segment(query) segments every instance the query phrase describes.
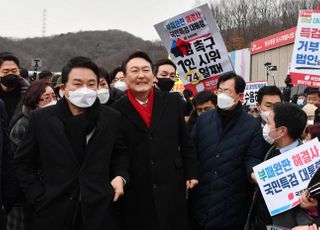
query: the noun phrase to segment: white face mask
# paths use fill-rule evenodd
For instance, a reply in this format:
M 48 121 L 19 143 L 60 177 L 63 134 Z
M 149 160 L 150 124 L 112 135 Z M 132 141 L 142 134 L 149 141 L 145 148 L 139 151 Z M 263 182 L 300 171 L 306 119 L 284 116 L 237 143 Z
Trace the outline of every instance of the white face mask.
M 298 107 L 299 106 L 303 106 L 304 104 L 304 99 L 298 99 L 297 102 Z
M 67 97 L 70 102 L 74 105 L 80 108 L 87 108 L 92 106 L 95 101 L 97 97 L 97 91 L 89 89 L 85 87 L 72 91 L 69 91 L 69 96 Z
M 114 87 L 122 91 L 126 91 L 128 89 L 127 84 L 123 81 L 121 81 L 119 80 L 115 82 Z
M 98 89 L 97 92 L 97 96 L 99 99 L 101 104 L 103 104 L 107 103 L 110 97 L 109 89 L 103 88 L 102 89 Z
M 224 93 L 220 93 L 219 95 L 218 93 L 217 100 L 217 104 L 220 109 L 225 110 L 229 110 L 235 103 L 233 98 L 228 95 Z
M 268 120 L 268 116 L 269 118 L 270 111 L 263 111 L 261 110 L 260 116 L 262 120 L 266 123 Z
M 268 124 L 266 124 L 263 129 L 263 136 L 266 142 L 270 143 L 268 144 L 273 144 L 276 140 L 280 138 L 280 136 L 276 138 L 275 139 L 269 136 L 269 135 L 271 131 L 271 130 Z
M 266 142 L 270 143 L 268 144 L 273 144 L 275 140 L 274 138 L 273 140 L 273 138 L 269 136 L 271 130 L 268 124 L 266 124 L 263 129 L 263 136 Z
M 51 101 L 51 102 L 40 107 L 41 108 L 50 107 L 48 106 L 56 105 L 57 101 L 55 100 Z

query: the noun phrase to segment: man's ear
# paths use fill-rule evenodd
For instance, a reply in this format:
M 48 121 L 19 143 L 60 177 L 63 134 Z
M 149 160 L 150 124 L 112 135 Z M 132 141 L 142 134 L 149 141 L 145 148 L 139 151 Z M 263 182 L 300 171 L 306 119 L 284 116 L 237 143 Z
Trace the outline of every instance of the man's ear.
M 65 89 L 65 84 L 61 84 L 60 87 L 60 88 L 64 93 Z
M 153 76 L 153 80 L 154 84 L 159 82 L 158 81 L 158 80 L 156 76 Z
M 288 136 L 288 131 L 287 127 L 283 126 L 283 129 L 282 127 L 281 132 L 282 136 Z
M 261 107 L 260 103 L 256 102 L 256 106 L 259 112 L 261 113 Z
M 244 99 L 244 93 L 239 93 L 239 100 L 242 102 Z
M 61 84 L 60 87 L 61 92 L 62 90 L 64 97 L 66 95 L 65 84 Z M 68 96 L 68 95 L 67 94 L 67 96 Z

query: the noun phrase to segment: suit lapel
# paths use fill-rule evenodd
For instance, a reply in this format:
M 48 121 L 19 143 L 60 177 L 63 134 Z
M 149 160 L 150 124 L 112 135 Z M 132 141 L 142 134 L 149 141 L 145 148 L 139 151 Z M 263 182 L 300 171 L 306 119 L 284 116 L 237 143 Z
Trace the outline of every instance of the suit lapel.
M 158 125 L 163 113 L 167 103 L 166 97 L 155 90 L 154 91 L 154 98 L 153 105 L 151 122 L 150 127 L 150 131 L 153 132 L 153 131 Z
M 128 97 L 125 97 L 122 101 L 121 99 L 121 104 L 120 109 L 122 114 L 130 120 L 135 126 L 144 131 L 148 131 L 148 129 L 146 125 L 143 120 L 139 114 L 132 105 L 129 100 Z

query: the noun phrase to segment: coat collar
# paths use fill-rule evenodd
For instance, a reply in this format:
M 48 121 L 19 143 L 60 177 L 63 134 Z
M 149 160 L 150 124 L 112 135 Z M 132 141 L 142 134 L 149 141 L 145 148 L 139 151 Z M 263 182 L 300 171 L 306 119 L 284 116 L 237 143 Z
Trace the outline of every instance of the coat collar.
M 53 130 L 57 129 L 58 133 L 56 138 L 60 140 L 59 141 L 71 155 L 73 159 L 78 166 L 82 168 L 87 164 L 88 158 L 95 152 L 90 152 L 92 146 L 95 142 L 95 138 L 99 137 L 102 131 L 106 129 L 109 123 L 109 116 L 103 112 L 104 110 L 100 108 L 100 103 L 99 105 L 95 104 L 100 102 L 96 101 L 94 105 L 97 107 L 95 109 L 98 114 L 98 116 L 88 115 L 90 120 L 96 118 L 95 124 L 92 130 L 87 134 L 92 134 L 87 144 L 87 154 L 81 166 L 69 142 L 64 130 L 64 119 L 67 119 L 67 116 L 72 116 L 70 110 L 66 110 L 68 107 L 66 102 L 62 98 L 52 110 L 51 117 L 49 124 L 52 126 Z M 93 116 L 92 118 L 89 117 Z
M 118 107 L 123 115 L 127 117 L 134 125 L 143 131 L 147 132 L 151 132 L 158 126 L 160 119 L 162 116 L 163 112 L 166 107 L 167 103 L 166 97 L 160 92 L 157 92 L 155 89 L 154 94 L 154 98 L 152 115 L 150 128 L 148 131 L 148 129 L 142 118 L 141 118 L 139 114 L 132 105 L 128 98 L 128 96 L 123 97 L 119 102 L 120 107 L 119 105 Z

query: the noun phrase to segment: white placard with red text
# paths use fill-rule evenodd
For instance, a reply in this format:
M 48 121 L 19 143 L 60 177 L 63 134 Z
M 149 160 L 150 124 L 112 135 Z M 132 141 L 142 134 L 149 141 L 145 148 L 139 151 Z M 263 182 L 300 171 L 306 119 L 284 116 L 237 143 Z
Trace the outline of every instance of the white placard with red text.
M 233 68 L 229 58 L 228 53 L 218 27 L 207 4 L 206 4 L 176 16 L 157 24 L 154 26 L 158 33 L 166 49 L 167 50 L 176 66 L 181 79 L 185 87 L 190 89 L 194 92 L 198 92 L 207 89 L 215 89 L 217 84 L 218 77 L 227 72 L 233 71 Z
M 266 161 L 258 165 L 253 168 L 260 190 L 263 196 L 271 216 L 273 216 L 286 211 L 300 204 L 299 198 L 304 190 L 306 189 L 311 179 L 320 166 L 320 143 L 317 137 L 313 139 L 313 140 L 281 154 Z
M 299 16 L 298 23 L 293 51 L 292 59 L 290 69 L 290 74 L 292 81 L 293 85 L 307 86 L 316 88 L 320 88 L 320 10 L 301 10 Z

